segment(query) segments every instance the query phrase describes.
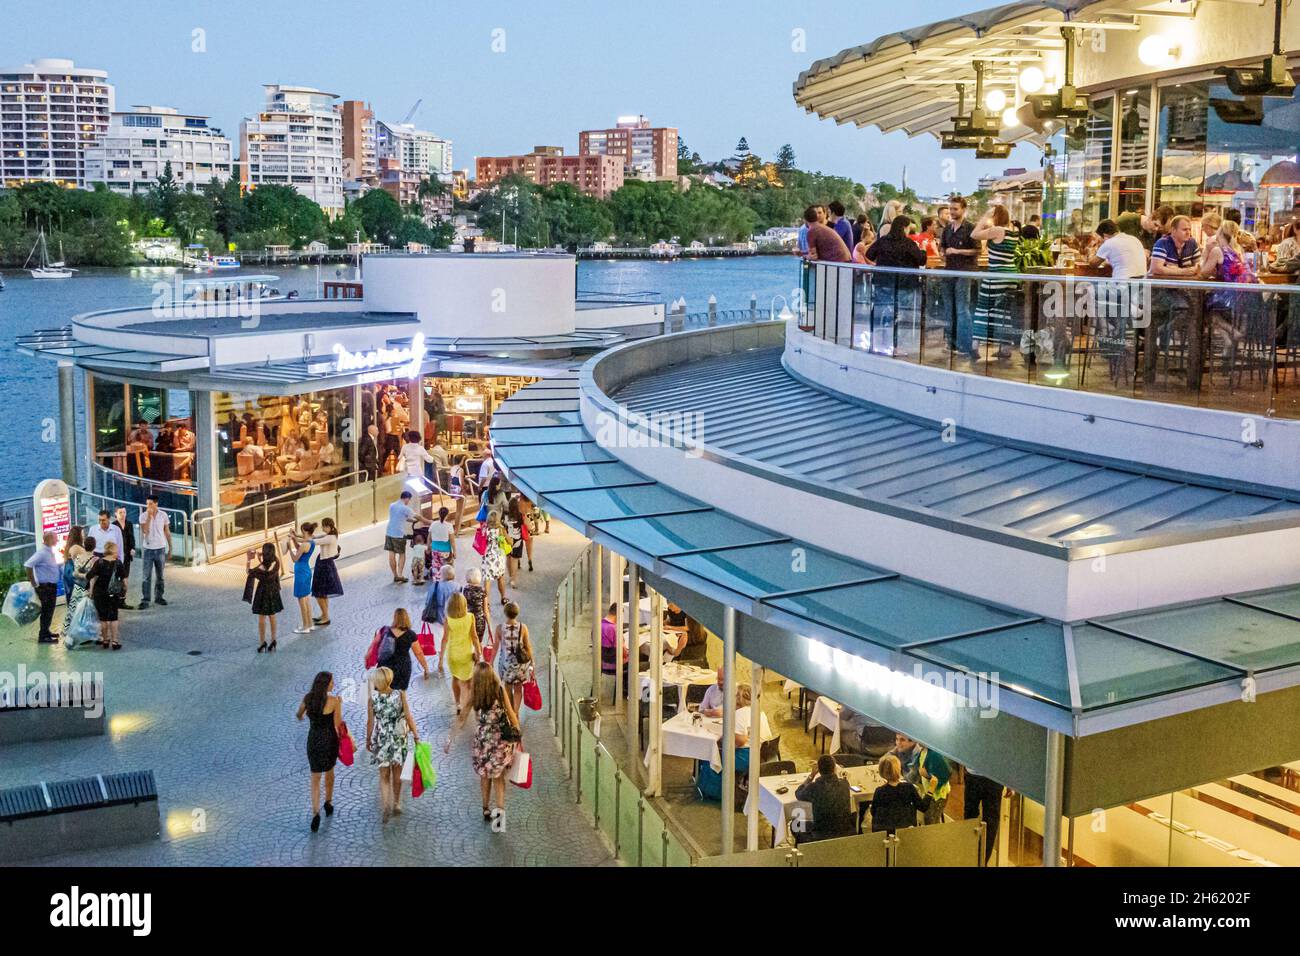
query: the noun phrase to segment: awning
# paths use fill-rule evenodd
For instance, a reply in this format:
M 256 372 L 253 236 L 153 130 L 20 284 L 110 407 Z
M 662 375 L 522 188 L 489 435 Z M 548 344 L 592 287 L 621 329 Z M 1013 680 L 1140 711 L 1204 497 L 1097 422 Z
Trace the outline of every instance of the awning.
M 974 107 L 975 61 L 985 62 L 985 88 L 1011 89 L 1020 70 L 1064 49 L 1060 26 L 1122 20 L 1143 9 L 1175 9 L 1177 5 L 1140 0 L 1029 0 L 1005 5 L 890 34 L 813 63 L 794 83 L 794 100 L 809 112 L 844 123 L 877 127 L 885 133 L 900 129 L 912 136 L 949 128 L 958 106 L 957 83 L 967 83 L 966 109 Z M 1026 126 L 1005 130 L 1002 139 L 1015 142 L 1035 136 Z
M 1079 737 L 1241 699 L 1244 686 L 1261 693 L 1300 685 L 1300 586 L 1096 620 L 1060 622 L 965 597 L 811 545 L 733 516 L 634 471 L 597 443 L 580 421 L 580 380 L 568 377 L 533 384 L 502 404 L 492 418 L 491 437 L 495 456 L 519 490 L 559 519 L 658 575 L 796 635 L 817 639 L 851 655 L 909 674 L 915 665 L 998 682 L 1003 709 L 1033 723 Z M 790 557 L 797 550 L 802 557 L 796 569 Z

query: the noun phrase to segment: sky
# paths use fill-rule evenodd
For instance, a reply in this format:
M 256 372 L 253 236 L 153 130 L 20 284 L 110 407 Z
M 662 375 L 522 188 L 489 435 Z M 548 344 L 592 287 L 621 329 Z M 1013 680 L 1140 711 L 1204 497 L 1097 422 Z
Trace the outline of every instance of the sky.
M 73 0 L 44 0 L 37 4 L 8 5 L 0 32 L 0 71 L 49 56 L 108 71 L 119 111 L 133 104 L 163 105 L 210 116 L 237 144 L 240 119 L 260 107 L 265 82 L 310 86 L 371 103 L 379 119 L 399 123 L 419 100 L 412 122 L 452 141 L 455 167 L 472 169 L 474 156 L 523 153 L 542 143 L 576 151 L 578 130 L 611 126 L 619 115 L 644 113 L 654 125 L 676 126 L 691 150 L 710 160 L 731 156 L 741 135 L 765 159 L 789 142 L 801 168 L 850 177 L 861 182 L 900 182 L 906 165 L 908 183 L 924 195 L 948 192 L 940 160 L 957 159 L 957 189 L 971 190 L 980 175 L 1039 163 L 1037 150 L 1019 145 L 1009 160 L 979 161 L 970 152 L 940 153 L 936 139 L 843 126 L 804 112 L 792 99 L 793 82 L 812 62 L 890 32 L 996 5 L 996 0 L 939 0 L 897 5 L 878 0 L 821 0 L 799 3 L 753 0 L 741 5 L 663 0 L 647 3 L 552 0 L 543 4 L 386 0 L 382 4 L 333 0 L 186 0 L 175 4 L 128 0 L 109 5 Z

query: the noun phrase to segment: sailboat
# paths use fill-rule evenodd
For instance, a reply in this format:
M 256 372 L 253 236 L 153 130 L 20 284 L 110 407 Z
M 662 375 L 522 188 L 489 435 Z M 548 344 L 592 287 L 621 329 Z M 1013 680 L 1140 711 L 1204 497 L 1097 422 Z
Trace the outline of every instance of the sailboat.
M 67 268 L 61 260 L 54 263 L 50 263 L 44 229 L 40 228 L 38 238 L 24 265 L 24 269 L 29 266 L 39 250 L 38 266 L 28 270 L 34 279 L 61 279 L 70 278 L 76 270 Z

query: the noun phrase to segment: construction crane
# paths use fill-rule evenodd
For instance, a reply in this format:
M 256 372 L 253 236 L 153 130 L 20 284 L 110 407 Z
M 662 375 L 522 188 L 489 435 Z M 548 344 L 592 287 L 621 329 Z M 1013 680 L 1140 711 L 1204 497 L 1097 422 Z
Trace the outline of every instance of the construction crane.
M 403 125 L 411 123 L 414 116 L 422 104 L 422 97 L 415 102 L 402 121 Z

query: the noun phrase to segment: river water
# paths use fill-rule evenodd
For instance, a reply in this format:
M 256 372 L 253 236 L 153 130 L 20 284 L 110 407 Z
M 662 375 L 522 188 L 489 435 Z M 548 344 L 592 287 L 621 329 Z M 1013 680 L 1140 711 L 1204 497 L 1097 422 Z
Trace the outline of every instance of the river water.
M 0 427 L 0 499 L 29 494 L 39 480 L 59 474 L 58 415 L 56 372 L 52 362 L 19 354 L 14 347 L 14 337 L 37 330 L 60 328 L 80 312 L 150 304 L 154 300 L 153 284 L 172 281 L 173 269 L 136 268 L 128 269 L 84 269 L 68 280 L 32 280 L 26 273 L 9 270 L 4 276 L 7 287 L 0 295 L 0 397 L 5 412 Z M 577 281 L 579 293 L 627 296 L 641 301 L 670 303 L 684 297 L 688 312 L 705 311 L 709 295 L 715 296 L 720 310 L 748 308 L 751 296 L 757 296 L 760 309 L 766 311 L 777 294 L 789 297 L 799 281 L 798 260 L 790 256 L 762 256 L 737 258 L 666 261 L 579 261 Z M 318 273 L 316 266 L 294 266 L 283 268 L 249 269 L 245 272 L 280 276 L 276 287 L 285 292 L 296 290 L 306 299 L 316 294 Z M 331 279 L 339 266 L 321 266 L 320 278 Z M 78 407 L 78 435 L 84 434 L 83 408 Z

